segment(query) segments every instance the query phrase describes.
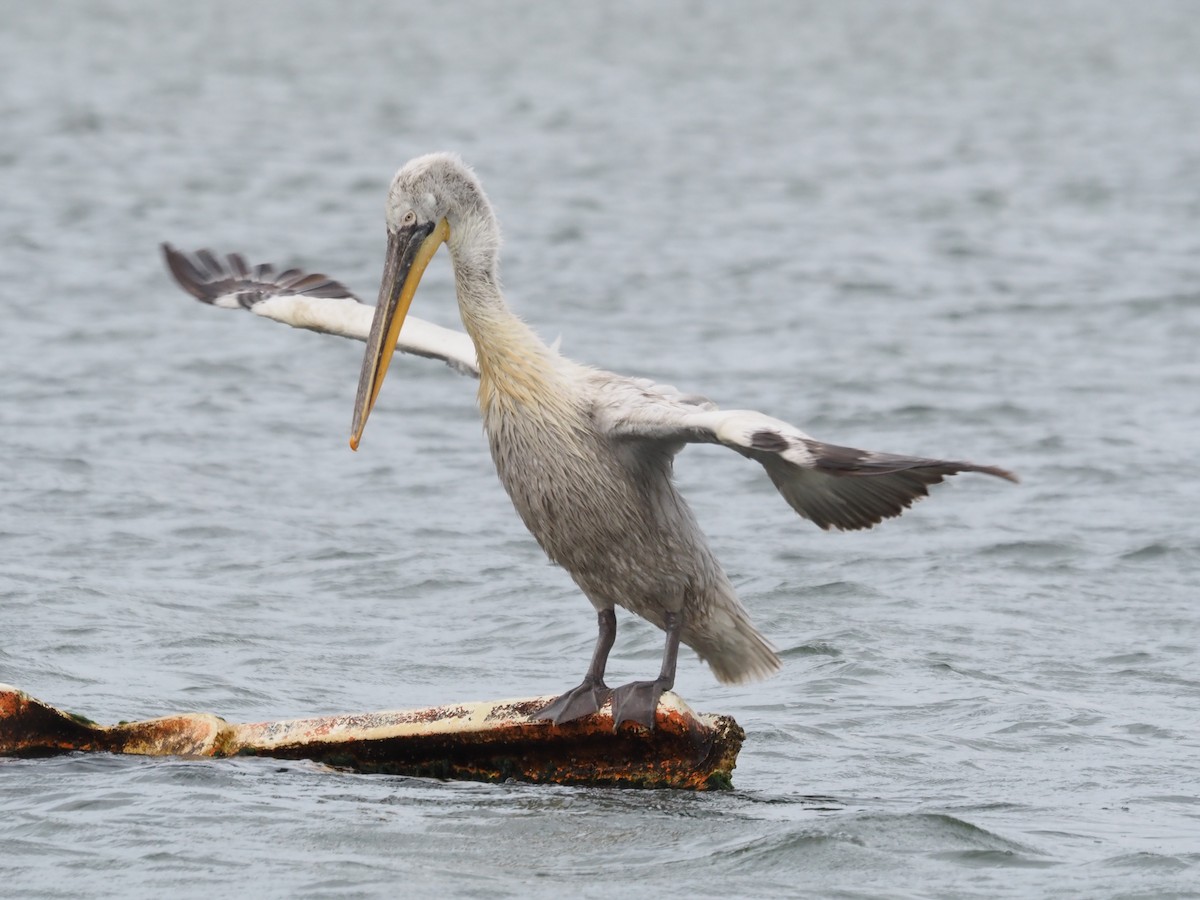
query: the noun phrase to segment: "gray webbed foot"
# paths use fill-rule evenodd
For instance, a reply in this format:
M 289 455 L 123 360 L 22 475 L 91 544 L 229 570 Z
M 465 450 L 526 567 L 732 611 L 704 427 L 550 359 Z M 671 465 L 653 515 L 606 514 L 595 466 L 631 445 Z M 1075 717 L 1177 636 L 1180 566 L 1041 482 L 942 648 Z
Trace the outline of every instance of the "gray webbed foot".
M 556 725 L 563 724 L 598 712 L 613 692 L 602 682 L 586 678 L 583 683 L 563 694 L 539 711 L 530 717 L 535 720 L 550 720 Z
M 653 731 L 655 723 L 657 706 L 662 693 L 672 685 L 665 679 L 661 678 L 653 681 L 631 682 L 612 691 L 613 726 L 615 731 L 624 721 L 636 722 Z

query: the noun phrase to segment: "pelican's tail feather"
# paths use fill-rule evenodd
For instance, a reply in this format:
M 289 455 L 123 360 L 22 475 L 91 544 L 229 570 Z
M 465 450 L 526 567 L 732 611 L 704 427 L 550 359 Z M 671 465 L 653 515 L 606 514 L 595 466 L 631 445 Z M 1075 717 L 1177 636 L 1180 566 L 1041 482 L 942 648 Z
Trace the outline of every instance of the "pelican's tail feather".
M 734 599 L 733 604 L 714 609 L 701 628 L 693 630 L 685 627 L 682 637 L 684 643 L 693 648 L 710 667 L 718 680 L 723 683 L 742 683 L 768 678 L 781 668 L 781 660 L 773 647 L 758 631 L 751 622 L 744 608 Z

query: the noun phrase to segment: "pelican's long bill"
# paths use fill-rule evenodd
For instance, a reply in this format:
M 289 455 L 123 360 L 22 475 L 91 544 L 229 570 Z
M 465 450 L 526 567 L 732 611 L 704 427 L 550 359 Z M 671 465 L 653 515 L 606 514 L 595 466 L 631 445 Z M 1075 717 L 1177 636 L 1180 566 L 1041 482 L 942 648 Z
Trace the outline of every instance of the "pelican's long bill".
M 425 269 L 439 246 L 450 237 L 447 220 L 443 218 L 437 224 L 427 223 L 403 227 L 389 235 L 384 271 L 377 306 L 368 338 L 358 387 L 350 441 L 351 448 L 357 450 L 368 417 L 374 405 L 394 352 L 401 328 Z

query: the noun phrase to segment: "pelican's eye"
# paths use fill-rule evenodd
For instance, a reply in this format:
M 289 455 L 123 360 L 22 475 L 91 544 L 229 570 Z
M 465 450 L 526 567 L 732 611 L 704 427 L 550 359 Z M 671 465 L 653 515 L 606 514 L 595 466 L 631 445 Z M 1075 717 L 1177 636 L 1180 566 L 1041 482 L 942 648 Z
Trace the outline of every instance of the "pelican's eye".
M 404 216 L 402 220 L 402 226 L 410 226 L 416 223 L 417 217 L 415 211 L 409 210 Z

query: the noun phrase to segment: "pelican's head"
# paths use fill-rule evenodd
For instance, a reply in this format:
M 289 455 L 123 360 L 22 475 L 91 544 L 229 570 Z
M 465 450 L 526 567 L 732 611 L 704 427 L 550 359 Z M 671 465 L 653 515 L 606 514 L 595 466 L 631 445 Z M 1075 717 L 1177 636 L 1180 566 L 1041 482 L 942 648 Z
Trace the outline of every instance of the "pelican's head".
M 497 231 L 491 208 L 474 173 L 454 154 L 438 153 L 412 159 L 396 173 L 388 193 L 386 212 L 388 242 L 379 298 L 368 340 L 359 382 L 350 445 L 356 449 L 390 363 L 405 318 L 426 267 L 441 244 L 447 241 L 457 267 L 496 258 Z

